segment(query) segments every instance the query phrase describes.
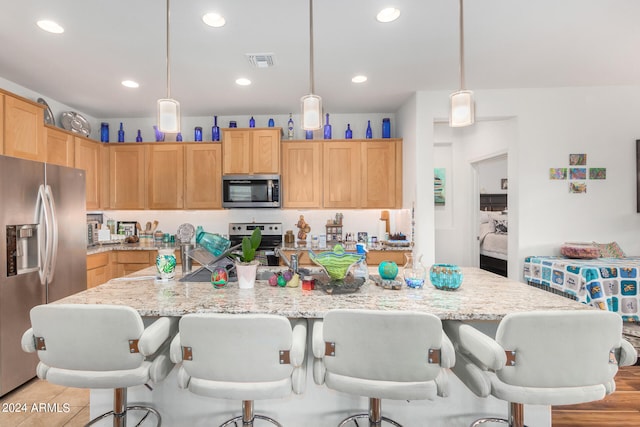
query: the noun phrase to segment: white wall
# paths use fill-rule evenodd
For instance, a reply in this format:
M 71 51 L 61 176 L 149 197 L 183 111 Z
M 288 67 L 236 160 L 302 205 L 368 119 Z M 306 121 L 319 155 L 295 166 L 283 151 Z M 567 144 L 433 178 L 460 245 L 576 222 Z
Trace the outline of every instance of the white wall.
M 558 254 L 559 246 L 566 241 L 618 241 L 627 254 L 640 255 L 640 241 L 635 237 L 640 230 L 640 214 L 636 213 L 636 176 L 635 141 L 640 135 L 640 87 L 598 87 L 592 88 L 519 89 L 515 90 L 480 90 L 475 92 L 478 118 L 487 120 L 510 116 L 506 131 L 510 136 L 506 144 L 509 161 L 508 167 L 510 224 L 510 277 L 518 279 L 522 277 L 522 264 L 525 256 Z M 607 179 L 602 181 L 587 180 L 587 194 L 569 194 L 567 181 L 553 181 L 548 178 L 549 167 L 567 167 L 570 153 L 586 153 L 589 157 L 587 167 L 607 167 Z M 425 102 L 417 104 L 416 115 L 432 126 L 447 116 L 447 92 L 420 92 L 417 97 Z M 504 140 L 499 147 L 492 146 L 496 141 L 485 140 L 487 147 L 476 146 L 465 155 L 454 153 L 455 161 L 465 162 L 482 157 L 481 151 L 496 152 L 504 149 Z M 459 239 L 439 240 L 438 251 L 466 251 L 470 245 Z M 459 179 L 453 177 L 457 192 L 469 199 L 472 190 L 469 181 L 462 175 L 462 187 L 458 186 Z M 462 131 L 459 137 L 466 142 L 471 140 L 476 132 L 482 131 L 482 121 Z M 419 211 L 415 222 L 431 222 L 430 213 Z M 420 144 L 433 146 L 438 140 L 433 136 Z M 455 223 L 455 229 L 464 230 L 464 219 L 462 224 Z M 459 206 L 465 216 L 465 206 Z M 430 179 L 425 185 L 433 185 Z
M 478 162 L 477 167 L 479 182 L 480 193 L 493 194 L 508 194 L 507 190 L 501 188 L 502 179 L 506 179 L 508 172 L 508 160 L 506 156 L 500 156 L 496 158 L 492 158 Z

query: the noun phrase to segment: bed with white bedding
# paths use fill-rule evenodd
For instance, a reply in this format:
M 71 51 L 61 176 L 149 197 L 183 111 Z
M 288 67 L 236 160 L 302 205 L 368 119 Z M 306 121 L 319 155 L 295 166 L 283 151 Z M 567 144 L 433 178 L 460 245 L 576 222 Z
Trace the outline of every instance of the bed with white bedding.
M 487 195 L 481 195 L 481 206 L 479 230 L 480 258 L 480 268 L 507 277 L 508 243 L 508 231 L 507 194 Z

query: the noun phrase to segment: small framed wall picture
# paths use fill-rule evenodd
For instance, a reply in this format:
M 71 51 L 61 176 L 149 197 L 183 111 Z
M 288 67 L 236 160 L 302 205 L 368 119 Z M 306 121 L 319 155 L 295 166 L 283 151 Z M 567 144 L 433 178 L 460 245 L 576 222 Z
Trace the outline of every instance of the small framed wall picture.
M 127 236 L 132 236 L 137 234 L 136 223 L 136 221 L 118 221 L 117 224 L 117 234 L 119 234 Z

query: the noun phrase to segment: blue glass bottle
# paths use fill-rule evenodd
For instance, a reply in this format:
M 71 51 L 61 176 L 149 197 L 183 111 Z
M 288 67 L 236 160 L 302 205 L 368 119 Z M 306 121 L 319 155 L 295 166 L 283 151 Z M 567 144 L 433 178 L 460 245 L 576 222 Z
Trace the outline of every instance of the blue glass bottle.
M 141 135 L 141 131 L 142 130 L 138 129 L 136 138 L 136 142 L 143 142 L 143 140 Z
M 370 120 L 368 120 L 368 123 L 366 131 L 366 139 L 372 139 L 372 131 L 370 123 Z
M 212 128 L 212 141 L 219 141 L 220 139 L 220 129 L 218 125 L 217 124 L 217 116 L 214 116 L 214 125 Z
M 274 127 L 275 125 L 274 119 L 272 118 L 270 118 L 268 122 L 268 127 Z
M 195 127 L 194 132 L 194 141 L 200 142 L 201 140 L 202 142 L 202 128 L 200 127 Z
M 313 131 L 311 130 L 306 130 L 305 133 L 305 138 L 308 140 L 312 140 L 313 138 Z
M 352 139 L 352 130 L 350 128 L 350 124 L 348 124 L 345 133 L 345 139 Z
M 120 126 L 118 132 L 118 142 L 124 142 L 124 137 L 125 139 L 124 133 L 123 124 L 124 123 L 120 122 Z
M 176 136 L 176 141 L 178 142 L 182 142 L 183 140 L 183 138 L 181 132 L 178 132 Z
M 252 116 L 249 121 L 249 126 L 250 128 L 254 128 L 255 126 L 255 120 L 253 116 Z
M 329 123 L 329 115 L 327 112 L 326 117 L 326 123 L 324 126 L 324 139 L 331 139 L 332 137 L 332 133 L 331 126 Z
M 390 138 L 390 119 L 388 118 L 383 118 L 382 123 L 382 138 Z
M 106 143 L 110 142 L 109 141 L 109 124 L 105 122 L 102 122 L 101 125 L 101 142 Z

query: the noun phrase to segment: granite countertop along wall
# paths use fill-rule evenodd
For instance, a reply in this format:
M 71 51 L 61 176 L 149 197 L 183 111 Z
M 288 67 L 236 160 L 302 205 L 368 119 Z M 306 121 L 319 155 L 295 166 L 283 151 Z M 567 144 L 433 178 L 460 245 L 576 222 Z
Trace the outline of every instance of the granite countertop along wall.
M 354 294 L 330 295 L 321 290 L 305 291 L 300 288 L 270 287 L 267 281 L 257 281 L 253 289 L 239 289 L 237 282 L 232 282 L 222 289 L 214 289 L 209 282 L 179 282 L 180 272 L 176 276 L 176 280 L 160 281 L 155 279 L 156 267 L 150 267 L 125 277 L 114 279 L 104 284 L 65 298 L 55 303 L 82 303 L 115 304 L 131 306 L 144 316 L 181 316 L 189 313 L 204 312 L 243 313 L 266 313 L 277 314 L 293 318 L 322 318 L 328 310 L 337 308 L 414 311 L 433 313 L 443 319 L 496 321 L 513 312 L 544 310 L 586 310 L 594 308 L 554 294 L 475 268 L 463 268 L 464 280 L 462 285 L 457 291 L 443 291 L 435 289 L 428 281 L 422 289 L 411 289 L 404 286 L 399 290 L 382 289 L 369 280 Z

